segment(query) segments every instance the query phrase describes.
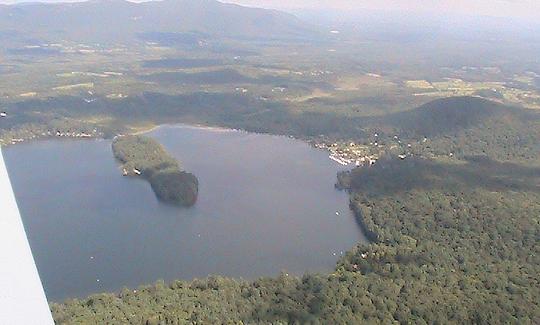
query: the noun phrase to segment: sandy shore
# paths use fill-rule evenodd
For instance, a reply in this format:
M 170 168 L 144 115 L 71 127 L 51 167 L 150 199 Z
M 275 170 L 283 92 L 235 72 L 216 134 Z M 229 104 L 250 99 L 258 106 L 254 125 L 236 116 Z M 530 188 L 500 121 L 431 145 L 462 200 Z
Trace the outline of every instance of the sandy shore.
M 132 128 L 135 132 L 129 132 L 130 135 L 144 135 L 163 127 L 178 128 L 186 128 L 206 130 L 216 132 L 248 132 L 241 130 L 214 126 L 210 126 L 197 124 L 190 124 L 174 123 L 172 124 L 166 124 L 154 125 L 146 127 L 136 127 Z

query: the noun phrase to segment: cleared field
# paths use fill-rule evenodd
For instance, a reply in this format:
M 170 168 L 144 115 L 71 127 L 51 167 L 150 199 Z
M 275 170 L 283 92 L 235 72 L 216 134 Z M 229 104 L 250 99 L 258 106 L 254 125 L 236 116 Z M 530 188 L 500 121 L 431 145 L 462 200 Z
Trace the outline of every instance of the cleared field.
M 410 88 L 421 89 L 434 89 L 434 87 L 428 81 L 424 80 L 407 80 L 406 82 L 406 86 Z
M 94 87 L 94 83 L 90 82 L 91 83 L 84 83 L 76 84 L 61 86 L 53 88 L 53 90 L 60 91 L 78 89 L 90 89 Z
M 37 93 L 35 92 L 25 92 L 27 93 L 23 93 L 19 94 L 19 97 L 33 97 L 37 95 Z

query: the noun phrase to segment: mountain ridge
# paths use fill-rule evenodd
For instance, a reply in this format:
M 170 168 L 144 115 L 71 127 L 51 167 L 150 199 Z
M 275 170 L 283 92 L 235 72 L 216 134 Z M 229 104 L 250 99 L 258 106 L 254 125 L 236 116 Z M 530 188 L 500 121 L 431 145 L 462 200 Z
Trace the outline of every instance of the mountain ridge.
M 245 7 L 239 5 L 224 3 L 214 0 L 171 0 L 136 3 L 123 0 L 91 0 L 91 1 L 71 3 L 28 3 L 9 5 L 0 5 L 0 31 L 13 31 L 24 32 L 41 39 L 52 41 L 64 39 L 80 42 L 126 42 L 136 40 L 137 34 L 152 32 L 170 32 L 177 33 L 196 32 L 209 34 L 215 36 L 233 38 L 280 38 L 284 39 L 302 37 L 314 33 L 314 29 L 293 15 L 275 10 Z

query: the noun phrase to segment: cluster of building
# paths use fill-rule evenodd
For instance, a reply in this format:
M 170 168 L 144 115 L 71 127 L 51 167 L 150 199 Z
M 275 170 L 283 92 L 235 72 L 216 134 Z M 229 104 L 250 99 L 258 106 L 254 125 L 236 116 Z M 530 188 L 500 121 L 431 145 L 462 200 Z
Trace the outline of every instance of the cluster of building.
M 320 76 L 329 75 L 333 74 L 333 72 L 328 70 L 315 70 L 308 73 L 312 76 Z
M 330 153 L 329 158 L 344 166 L 353 165 L 358 166 L 370 166 L 375 164 L 379 158 L 380 155 L 378 146 L 370 145 L 372 146 L 357 144 L 353 142 L 345 143 L 340 143 L 336 142 L 332 143 L 322 142 L 318 142 L 313 144 L 316 148 L 328 150 Z
M 57 131 L 56 134 L 57 137 L 62 137 L 81 138 L 91 138 L 95 136 L 97 132 L 98 131 L 94 129 L 93 133 L 91 134 L 83 132 L 63 132 Z M 48 132 L 47 135 L 51 136 L 51 132 Z
M 16 132 L 15 134 L 5 134 L 3 138 L 0 138 L 0 145 L 13 145 L 15 144 L 38 139 L 42 138 L 53 137 L 78 138 L 82 139 L 87 138 L 94 138 L 98 137 L 102 135 L 96 128 L 90 132 L 77 132 L 75 131 L 71 132 L 69 131 L 65 132 L 61 131 L 45 131 L 41 132 L 23 131 Z
M 320 141 L 312 142 L 312 145 L 317 148 L 326 150 L 330 153 L 329 158 L 334 161 L 345 166 L 353 165 L 357 167 L 374 165 L 384 155 L 394 155 L 401 160 L 405 160 L 412 155 L 412 144 L 402 142 L 397 135 L 387 144 L 382 143 L 379 139 L 379 135 L 375 133 L 371 142 L 365 144 L 361 144 L 353 142 L 338 142 Z M 424 143 L 429 140 L 425 137 L 422 142 Z

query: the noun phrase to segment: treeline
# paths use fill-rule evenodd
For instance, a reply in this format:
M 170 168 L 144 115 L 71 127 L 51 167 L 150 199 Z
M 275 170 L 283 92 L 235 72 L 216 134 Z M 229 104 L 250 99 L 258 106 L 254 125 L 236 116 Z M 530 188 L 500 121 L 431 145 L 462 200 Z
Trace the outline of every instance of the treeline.
M 106 136 L 120 132 L 127 126 L 143 122 L 152 122 L 156 124 L 182 122 L 204 124 L 243 129 L 254 132 L 289 135 L 301 138 L 337 140 L 349 140 L 361 143 L 375 142 L 374 134 L 378 134 L 378 144 L 387 144 L 387 149 L 395 145 L 394 137 L 398 136 L 402 144 L 409 143 L 414 145 L 407 151 L 427 157 L 448 156 L 462 158 L 468 155 L 487 155 L 493 159 L 508 161 L 534 162 L 540 158 L 540 113 L 506 106 L 480 98 L 470 97 L 447 98 L 434 101 L 413 110 L 375 117 L 346 116 L 326 108 L 320 112 L 309 112 L 298 113 L 285 102 L 274 102 L 238 94 L 216 93 L 197 93 L 178 95 L 170 95 L 155 93 L 145 93 L 141 95 L 118 100 L 99 98 L 89 104 L 78 97 L 59 97 L 15 103 L 7 107 L 10 118 L 0 121 L 0 133 L 15 134 L 22 129 L 35 128 L 37 132 L 31 132 L 32 136 L 41 137 L 43 127 L 51 120 L 60 119 L 75 121 L 93 120 L 99 115 L 101 123 L 96 127 Z
M 164 148 L 156 141 L 150 138 L 141 136 L 124 136 L 115 138 L 112 144 L 112 148 L 115 158 L 121 162 L 124 175 L 129 176 L 141 176 L 149 181 L 157 197 L 164 201 L 186 206 L 191 206 L 195 204 L 198 193 L 198 180 L 193 174 L 182 171 L 178 161 L 168 154 Z
M 76 119 L 60 118 L 43 119 L 33 122 L 25 122 L 20 124 L 16 124 L 10 127 L 11 122 L 9 117 L 0 121 L 0 145 L 8 145 L 31 140 L 56 137 L 75 138 L 111 138 L 122 129 L 122 126 L 113 123 L 105 125 L 98 123 L 82 121 Z
M 109 126 L 122 132 L 122 127 L 143 122 L 164 123 L 195 123 L 242 129 L 254 132 L 309 137 L 322 135 L 337 138 L 360 138 L 365 136 L 360 118 L 351 118 L 331 113 L 295 113 L 286 103 L 269 101 L 238 94 L 216 93 L 196 93 L 180 95 L 169 95 L 157 93 L 145 93 L 138 96 L 134 96 L 119 100 L 115 99 L 97 98 L 94 102 L 86 103 L 82 98 L 67 96 L 42 99 L 33 99 L 7 105 L 6 109 L 10 115 L 9 119 L 0 123 L 0 130 L 14 130 L 25 124 L 45 125 L 47 120 L 60 117 L 81 120 L 94 120 L 97 116 L 104 126 Z

